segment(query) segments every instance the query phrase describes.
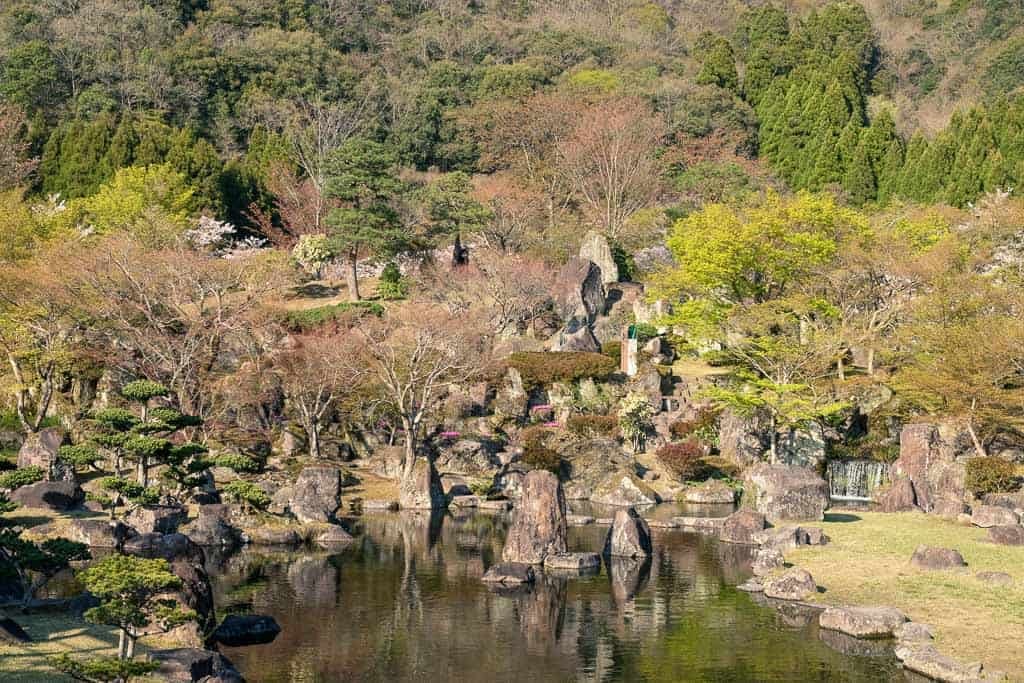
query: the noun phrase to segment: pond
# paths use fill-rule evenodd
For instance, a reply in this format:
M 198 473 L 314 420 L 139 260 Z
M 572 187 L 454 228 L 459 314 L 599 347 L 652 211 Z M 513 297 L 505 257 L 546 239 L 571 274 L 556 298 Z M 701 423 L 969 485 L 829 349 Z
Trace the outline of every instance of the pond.
M 570 578 L 542 573 L 532 589 L 493 589 L 479 580 L 488 566 L 499 560 L 509 518 L 494 514 L 430 515 L 406 512 L 364 516 L 345 520 L 357 534 L 356 541 L 337 554 L 308 552 L 289 553 L 250 548 L 228 557 L 209 557 L 219 605 L 224 609 L 274 615 L 284 630 L 273 644 L 224 651 L 253 683 L 344 681 L 743 681 L 878 681 L 900 676 L 888 645 L 837 639 L 833 633 L 818 630 L 813 613 L 797 609 L 781 609 L 734 588 L 748 577 L 752 550 L 683 531 L 653 529 L 655 555 L 649 562 L 613 561 L 593 576 Z M 606 527 L 570 528 L 570 550 L 600 551 Z

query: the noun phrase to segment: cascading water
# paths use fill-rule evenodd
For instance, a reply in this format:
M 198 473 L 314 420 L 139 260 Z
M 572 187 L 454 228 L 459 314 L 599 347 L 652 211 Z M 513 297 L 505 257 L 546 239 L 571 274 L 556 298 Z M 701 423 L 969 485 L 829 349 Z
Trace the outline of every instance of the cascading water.
M 889 480 L 889 465 L 878 461 L 863 459 L 855 460 L 834 460 L 829 462 L 827 468 L 827 477 L 830 489 L 830 495 L 832 499 L 846 500 L 871 500 L 874 492 L 877 488 Z

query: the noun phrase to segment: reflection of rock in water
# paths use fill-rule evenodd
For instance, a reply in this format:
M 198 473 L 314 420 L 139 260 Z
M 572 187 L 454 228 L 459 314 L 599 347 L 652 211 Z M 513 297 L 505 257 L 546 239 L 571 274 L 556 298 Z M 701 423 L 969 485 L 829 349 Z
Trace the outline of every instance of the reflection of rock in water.
M 731 584 L 739 584 L 749 578 L 754 557 L 758 549 L 757 546 L 729 543 L 717 543 L 717 550 L 721 575 L 724 581 Z
M 633 599 L 638 592 L 643 588 L 650 574 L 652 563 L 650 558 L 639 559 L 615 557 L 606 558 L 611 584 L 612 594 L 616 605 L 620 610 L 631 608 Z
M 859 639 L 840 632 L 826 629 L 819 629 L 819 639 L 832 649 L 846 655 L 862 657 L 886 657 L 893 655 L 893 641 L 889 639 Z
M 767 604 L 776 611 L 776 622 L 784 628 L 796 630 L 806 629 L 816 619 L 822 610 L 793 602 L 763 597 Z
M 329 560 L 329 556 L 301 556 L 288 567 L 288 582 L 295 594 L 296 606 L 323 607 L 333 605 L 337 603 L 338 581 L 338 570 Z
M 530 651 L 539 654 L 554 647 L 561 635 L 564 624 L 567 589 L 565 580 L 538 573 L 538 578 L 532 587 L 515 595 L 516 607 L 520 625 L 526 644 Z

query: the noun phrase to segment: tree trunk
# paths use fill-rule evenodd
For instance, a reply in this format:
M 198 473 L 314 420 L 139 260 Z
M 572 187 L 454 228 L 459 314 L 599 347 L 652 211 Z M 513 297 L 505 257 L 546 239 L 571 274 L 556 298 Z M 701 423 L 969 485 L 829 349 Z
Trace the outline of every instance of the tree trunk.
M 140 485 L 144 487 L 148 487 L 148 465 L 147 458 L 140 455 L 137 466 L 137 480 Z
M 405 437 L 405 441 L 403 471 L 403 478 L 408 478 L 412 473 L 416 455 L 415 452 L 415 439 L 414 428 L 411 421 L 403 418 L 402 422 L 406 432 Z
M 135 648 L 137 637 L 133 634 L 129 633 L 127 640 L 126 656 L 125 659 L 129 660 L 133 659 L 134 655 Z
M 980 441 L 974 429 L 972 420 L 968 420 L 967 427 L 969 433 L 975 450 L 979 457 L 987 457 L 987 452 Z
M 770 462 L 774 464 L 777 460 L 778 448 L 778 437 L 776 420 L 774 414 L 770 420 Z
M 126 660 L 126 654 L 127 650 L 126 645 L 127 638 L 126 637 L 126 631 L 122 629 L 119 631 L 118 652 L 118 659 L 122 660 Z
M 868 349 L 867 366 L 867 373 L 869 376 L 873 376 L 875 371 L 875 351 L 873 347 Z
M 840 381 L 845 383 L 845 366 L 844 361 L 842 356 L 840 356 L 837 361 L 837 373 Z
M 350 297 L 350 301 L 357 302 L 361 300 L 358 285 L 358 274 L 357 270 L 358 262 L 358 256 L 356 250 L 352 250 L 348 257 L 348 267 L 346 270 L 346 279 Z
M 318 426 L 315 423 L 308 426 L 306 430 L 309 443 L 309 456 L 315 459 L 319 459 L 321 451 L 320 438 Z

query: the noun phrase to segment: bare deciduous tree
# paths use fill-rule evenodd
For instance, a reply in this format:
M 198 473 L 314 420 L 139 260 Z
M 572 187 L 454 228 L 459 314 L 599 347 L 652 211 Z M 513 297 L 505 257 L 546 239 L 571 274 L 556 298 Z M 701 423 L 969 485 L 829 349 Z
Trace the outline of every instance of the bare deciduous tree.
M 19 186 L 29 178 L 38 165 L 38 160 L 26 158 L 30 146 L 24 139 L 26 120 L 22 111 L 14 107 L 0 103 L 0 192 Z

